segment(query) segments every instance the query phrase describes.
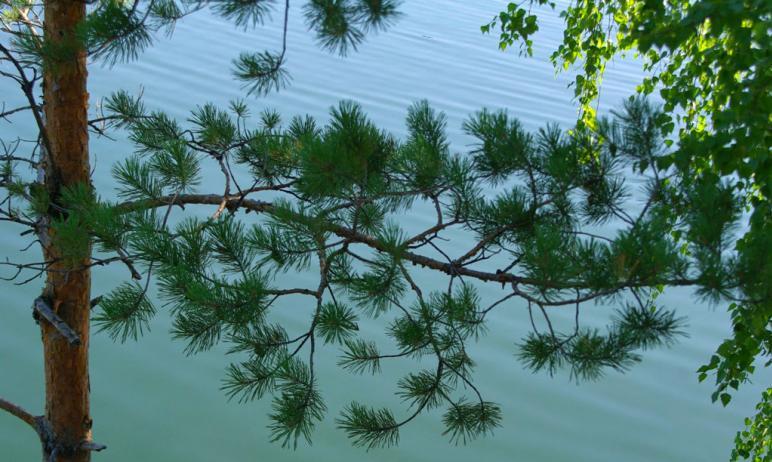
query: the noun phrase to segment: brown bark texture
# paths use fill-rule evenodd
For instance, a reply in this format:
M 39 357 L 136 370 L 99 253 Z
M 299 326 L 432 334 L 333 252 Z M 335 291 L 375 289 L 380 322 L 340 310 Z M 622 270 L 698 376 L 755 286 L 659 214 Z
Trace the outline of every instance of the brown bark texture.
M 90 261 L 89 256 L 78 262 L 58 262 L 62 250 L 49 243 L 43 248 L 47 261 L 56 261 L 47 272 L 47 284 L 43 295 L 57 314 L 80 338 L 80 345 L 72 345 L 49 322 L 40 322 L 44 354 L 46 394 L 45 417 L 50 424 L 54 439 L 50 447 L 44 447 L 44 456 L 59 462 L 85 462 L 90 460 L 90 452 L 81 448 L 82 442 L 91 440 L 91 420 L 89 406 L 89 373 L 88 368 L 90 289 L 90 271 L 86 269 Z M 85 19 L 86 2 L 82 0 L 45 0 L 44 35 L 49 44 L 61 45 L 63 53 L 44 65 L 44 110 L 49 149 L 46 165 L 46 181 L 49 194 L 54 204 L 59 202 L 62 189 L 77 184 L 90 184 L 87 121 L 88 92 L 87 87 L 86 51 L 77 42 L 75 35 L 76 26 Z M 51 214 L 62 213 L 52 206 Z

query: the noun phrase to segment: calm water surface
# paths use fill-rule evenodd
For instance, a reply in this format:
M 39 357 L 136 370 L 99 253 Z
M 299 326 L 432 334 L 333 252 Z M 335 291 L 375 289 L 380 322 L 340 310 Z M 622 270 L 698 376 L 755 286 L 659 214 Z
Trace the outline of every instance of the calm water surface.
M 733 435 L 770 379 L 769 371 L 756 376 L 756 383 L 745 387 L 728 409 L 710 403 L 710 385 L 697 383 L 695 369 L 709 358 L 719 341 L 730 333 L 725 311 L 702 305 L 687 291 L 670 291 L 661 300 L 689 318 L 688 337 L 671 349 L 648 352 L 643 362 L 625 375 L 612 373 L 598 383 L 574 385 L 565 374 L 554 378 L 525 372 L 514 357 L 514 343 L 527 332 L 528 319 L 518 301 L 493 313 L 490 334 L 471 351 L 478 363 L 477 382 L 487 399 L 500 403 L 506 420 L 495 436 L 456 448 L 442 436 L 441 412 L 423 415 L 403 430 L 398 448 L 366 452 L 353 448 L 333 423 L 337 412 L 353 398 L 376 405 L 394 405 L 394 378 L 412 369 L 410 364 L 384 365 L 384 374 L 374 379 L 354 377 L 335 367 L 334 351 L 328 350 L 319 358 L 320 381 L 330 412 L 315 434 L 313 445 L 290 452 L 268 442 L 267 419 L 268 401 L 242 405 L 227 401 L 219 388 L 228 359 L 221 349 L 193 357 L 184 357 L 182 344 L 169 341 L 169 320 L 163 312 L 153 321 L 151 333 L 137 343 L 115 344 L 104 334 L 92 339 L 92 394 L 96 441 L 107 443 L 110 449 L 94 458 L 103 461 L 418 461 L 535 461 L 576 462 L 727 461 Z M 536 45 L 536 57 L 528 59 L 497 51 L 495 38 L 481 36 L 478 28 L 506 3 L 498 1 L 471 2 L 426 0 L 405 2 L 403 19 L 388 33 L 369 39 L 357 53 L 345 59 L 329 55 L 316 48 L 294 9 L 289 40 L 289 69 L 294 78 L 290 88 L 268 98 L 248 100 L 255 113 L 270 106 L 287 115 L 307 113 L 324 119 L 330 106 L 342 99 L 358 100 L 381 127 L 403 135 L 405 110 L 410 103 L 423 97 L 447 113 L 453 149 L 463 152 L 471 141 L 459 129 L 466 116 L 483 107 L 506 108 L 532 130 L 552 121 L 568 126 L 575 118 L 567 76 L 556 76 L 546 58 L 562 35 L 558 17 L 545 15 Z M 144 94 L 146 103 L 184 120 L 189 109 L 208 101 L 223 104 L 244 94 L 229 76 L 230 61 L 239 51 L 278 46 L 279 31 L 275 25 L 246 33 L 203 13 L 179 23 L 172 40 L 162 40 L 136 63 L 108 69 L 92 66 L 91 81 L 92 106 L 117 87 Z M 33 410 L 42 410 L 43 383 L 39 334 L 28 309 L 39 288 L 35 283 L 20 288 L 3 282 L 0 309 L 0 394 Z M 38 460 L 38 442 L 29 429 L 0 413 L 0 462 Z M 641 75 L 635 62 L 616 62 L 609 71 L 602 90 L 602 111 L 612 108 L 631 92 Z M 102 190 L 113 187 L 107 172 L 111 163 L 132 152 L 126 141 L 94 140 L 92 149 L 96 167 L 95 184 Z M 289 300 L 278 310 L 280 319 L 291 328 L 300 328 L 309 319 L 303 299 Z M 94 294 L 104 293 L 126 277 L 121 267 L 96 270 Z M 0 256 L 13 255 L 26 244 L 13 228 L 1 227 Z M 17 117 L 15 125 L 0 124 L 0 136 L 32 132 L 29 122 Z M 587 306 L 583 315 L 587 325 L 601 324 L 609 308 Z M 400 224 L 415 229 L 429 222 L 421 213 L 403 216 Z M 17 101 L 17 89 L 2 79 L 0 93 L 10 106 Z M 214 193 L 221 188 L 216 171 L 209 171 L 201 190 Z M 363 334 L 378 337 L 383 321 L 363 323 Z M 428 288 L 444 282 L 439 276 L 426 273 L 422 281 Z M 311 277 L 290 274 L 291 283 L 312 284 Z M 461 249 L 472 245 L 464 235 L 453 236 Z M 495 287 L 482 287 L 483 298 L 498 295 Z

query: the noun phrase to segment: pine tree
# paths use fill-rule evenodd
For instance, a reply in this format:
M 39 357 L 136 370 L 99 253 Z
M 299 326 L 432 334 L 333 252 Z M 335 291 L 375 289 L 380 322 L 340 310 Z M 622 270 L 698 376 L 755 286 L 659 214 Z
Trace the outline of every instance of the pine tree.
M 261 24 L 275 6 L 272 0 L 177 1 L 173 0 L 98 0 L 89 2 L 74 0 L 1 0 L 0 5 L 0 75 L 17 82 L 28 104 L 18 108 L 0 110 L 0 119 L 29 110 L 40 132 L 37 141 L 28 144 L 18 140 L 3 145 L 1 186 L 8 191 L 0 212 L 2 219 L 26 227 L 40 245 L 44 261 L 38 265 L 8 264 L 18 270 L 29 269 L 46 276 L 46 283 L 32 310 L 41 327 L 46 381 L 46 407 L 44 416 L 35 416 L 8 401 L 0 400 L 0 406 L 25 421 L 40 437 L 45 461 L 90 461 L 90 452 L 105 447 L 92 442 L 89 402 L 88 355 L 91 305 L 90 268 L 103 262 L 91 258 L 91 242 L 83 220 L 72 214 L 70 201 L 90 195 L 89 130 L 100 132 L 99 120 L 88 119 L 87 62 L 89 58 L 112 64 L 135 58 L 152 42 L 156 32 L 171 32 L 177 21 L 206 7 L 246 29 Z M 357 46 L 368 31 L 386 27 L 397 13 L 395 1 L 309 0 L 304 10 L 308 24 L 324 48 L 343 54 Z M 280 88 L 289 79 L 285 65 L 289 0 L 283 3 L 283 32 L 280 50 L 242 54 L 234 64 L 234 72 L 252 94 Z M 116 251 L 119 259 L 132 268 L 132 277 L 141 278 L 119 245 Z M 28 166 L 33 172 L 18 173 L 19 165 Z
M 527 369 L 554 374 L 564 370 L 578 381 L 597 379 L 610 371 L 627 371 L 647 349 L 671 344 L 682 334 L 683 320 L 656 299 L 665 287 L 690 286 L 705 298 L 749 304 L 757 295 L 742 277 L 753 265 L 737 253 L 734 233 L 743 205 L 732 179 L 707 176 L 688 182 L 663 160 L 675 149 L 656 126 L 665 112 L 641 98 L 632 98 L 612 117 L 566 131 L 551 125 L 531 134 L 509 113 L 484 110 L 470 116 L 463 129 L 478 142 L 468 153 L 454 154 L 447 137 L 445 116 L 425 102 L 414 103 L 407 111 L 408 136 L 401 140 L 377 127 L 355 102 L 340 102 L 324 126 L 306 115 L 283 122 L 280 115 L 267 109 L 254 118 L 240 100 L 223 108 L 201 102 L 182 123 L 121 90 L 108 99 L 101 119 L 88 121 L 101 131 L 126 130 L 136 147 L 136 154 L 114 165 L 112 173 L 119 186 L 116 199 L 105 199 L 82 180 L 59 185 L 52 196 L 48 177 L 39 184 L 17 168 L 23 164 L 41 167 L 40 159 L 6 152 L 3 184 L 7 192 L 2 218 L 36 230 L 43 224 L 56 259 L 30 265 L 10 264 L 20 279 L 51 271 L 53 262 L 65 269 L 54 275 L 86 274 L 91 266 L 116 263 L 127 267 L 127 281 L 108 295 L 92 299 L 94 325 L 118 341 L 141 338 L 158 309 L 151 291 L 156 291 L 173 320 L 172 334 L 192 355 L 226 343 L 233 359 L 223 380 L 223 392 L 242 402 L 272 396 L 269 430 L 274 441 L 290 448 L 308 439 L 328 411 L 317 376 L 317 355 L 337 352 L 341 369 L 356 374 L 378 374 L 384 361 L 415 361 L 416 371 L 394 381 L 405 409 L 378 408 L 352 401 L 335 420 L 355 445 L 370 448 L 398 444 L 401 429 L 431 409 L 442 409 L 446 437 L 455 444 L 492 433 L 504 417 L 496 404 L 485 399 L 476 385 L 469 346 L 484 334 L 489 313 L 511 307 L 514 299 L 525 301 L 533 332 L 518 342 L 517 355 Z M 144 11 L 138 3 L 100 2 L 72 28 L 72 41 L 60 45 L 35 37 L 36 20 L 21 2 L 7 2 L 6 29 L 17 37 L 3 57 L 30 99 L 29 108 L 47 131 L 33 90 L 40 74 L 65 75 L 67 56 L 91 54 L 109 62 L 134 58 L 152 41 L 152 33 L 207 5 L 242 27 L 261 23 L 267 2 L 155 2 Z M 356 47 L 366 32 L 383 27 L 395 15 L 395 2 L 313 0 L 304 11 L 322 46 L 341 53 Z M 85 435 L 63 441 L 71 427 L 48 429 L 57 422 L 48 415 L 38 418 L 2 400 L 0 407 L 22 418 L 40 433 L 46 457 L 56 460 L 88 460 L 89 450 L 102 448 Z M 265 93 L 287 81 L 283 51 L 241 55 L 234 68 L 247 93 Z M 35 301 L 42 325 L 73 343 L 64 347 L 86 349 L 89 325 L 74 325 L 46 295 Z M 310 311 L 305 330 L 297 334 L 276 321 L 272 308 L 284 297 L 304 298 Z M 582 308 L 598 301 L 618 306 L 605 330 L 581 325 Z M 412 233 L 400 226 L 400 215 L 418 206 L 435 210 L 434 224 Z M 391 343 L 387 346 L 361 333 L 358 327 L 363 318 L 380 318 Z M 312 273 L 316 279 L 310 286 L 289 286 L 279 276 L 287 271 Z M 447 287 L 437 292 L 420 282 L 425 270 L 446 275 Z M 201 170 L 223 172 L 220 190 L 202 189 Z M 466 250 L 447 243 L 446 235 L 465 232 L 476 244 Z M 499 300 L 484 301 L 477 291 L 483 284 L 501 288 Z M 570 310 L 574 317 L 570 327 L 554 321 L 554 312 Z M 610 224 L 615 233 L 597 234 L 597 224 Z M 644 205 L 631 207 L 631 196 Z

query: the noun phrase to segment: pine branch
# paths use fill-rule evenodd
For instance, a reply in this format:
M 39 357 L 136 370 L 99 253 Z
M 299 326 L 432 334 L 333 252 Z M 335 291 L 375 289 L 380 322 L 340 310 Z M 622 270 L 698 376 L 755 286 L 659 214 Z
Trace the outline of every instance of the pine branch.
M 562 283 L 527 277 L 518 276 L 511 273 L 500 273 L 480 271 L 468 267 L 440 261 L 432 258 L 406 251 L 400 257 L 416 265 L 439 271 L 451 276 L 462 276 L 486 282 L 493 282 L 562 290 L 585 289 L 592 288 L 580 283 Z M 272 203 L 233 196 L 225 198 L 216 194 L 188 194 L 175 197 L 165 196 L 155 200 L 122 203 L 116 207 L 127 211 L 171 205 L 213 205 L 220 206 L 225 199 L 226 208 L 232 204 L 247 211 L 270 214 L 274 209 Z M 698 284 L 699 280 L 685 277 L 664 280 L 642 281 L 623 281 L 604 291 L 589 294 L 580 301 L 586 301 L 602 296 L 611 294 L 626 288 L 648 287 L 659 284 L 670 286 L 692 286 Z M 346 227 L 330 223 L 328 227 L 331 232 L 352 242 L 362 244 L 380 252 L 389 253 L 389 249 L 380 240 Z M 576 304 L 576 298 L 552 303 L 538 302 L 555 306 Z M 519 295 L 528 295 L 521 292 Z
M 39 431 L 38 417 L 34 416 L 19 406 L 1 398 L 0 399 L 0 409 L 4 410 L 10 414 L 18 418 L 25 423 L 31 427 L 37 434 Z
M 33 92 L 35 80 L 38 78 L 36 73 L 31 81 L 27 76 L 22 65 L 13 55 L 10 50 L 0 43 L 0 50 L 13 65 L 17 71 L 18 75 L 17 80 L 27 100 L 32 111 L 41 138 L 44 146 L 47 152 L 51 153 L 51 146 L 47 132 L 45 123 L 41 112 L 42 106 L 38 104 Z
M 34 311 L 48 321 L 68 342 L 71 346 L 77 346 L 81 344 L 80 338 L 76 332 L 59 317 L 42 297 L 38 297 L 34 302 L 33 307 Z
M 377 411 L 352 403 L 339 423 L 359 445 L 371 446 L 396 443 L 399 427 L 427 409 L 449 402 L 445 423 L 451 440 L 458 443 L 491 432 L 500 419 L 498 407 L 485 401 L 472 379 L 473 362 L 466 345 L 484 331 L 486 314 L 516 297 L 526 301 L 534 332 L 521 343 L 519 356 L 530 369 L 553 372 L 566 365 L 573 379 L 595 379 L 608 370 L 625 371 L 640 358 L 636 351 L 670 343 L 678 334 L 679 319 L 639 299 L 639 307 L 621 310 L 606 331 L 579 328 L 580 303 L 622 295 L 625 290 L 655 296 L 662 286 L 699 286 L 724 294 L 740 287 L 731 264 L 712 257 L 727 245 L 724 230 L 737 221 L 732 213 L 715 214 L 731 196 L 717 194 L 714 201 L 704 201 L 702 215 L 688 218 L 697 223 L 721 223 L 722 232 L 705 231 L 707 245 L 690 241 L 707 256 L 682 256 L 674 230 L 697 229 L 662 217 L 661 208 L 675 207 L 662 181 L 668 172 L 656 172 L 646 187 L 647 201 L 637 218 L 623 209 L 624 185 L 612 149 L 591 136 L 551 129 L 532 135 L 504 113 L 481 113 L 464 127 L 480 141 L 470 160 L 450 155 L 443 118 L 420 103 L 409 112 L 406 144 L 379 130 L 356 104 L 343 103 L 333 110 L 330 124 L 320 128 L 310 119 L 295 119 L 287 131 L 276 112 L 264 111 L 258 129 L 247 130 L 246 107 L 237 101 L 226 111 L 209 104 L 195 110 L 188 130 L 161 112 L 140 120 L 137 100 L 116 98 L 139 151 L 153 160 L 136 159 L 121 175 L 129 201 L 114 206 L 116 215 L 140 222 L 127 236 L 128 247 L 140 260 L 157 264 L 161 290 L 175 307 L 175 335 L 189 341 L 188 352 L 206 349 L 225 339 L 249 359 L 234 363 L 224 386 L 231 396 L 252 400 L 267 392 L 274 393 L 273 436 L 289 446 L 306 437 L 324 409 L 313 385 L 315 340 L 345 344 L 340 366 L 355 372 L 379 372 L 381 358 L 436 356 L 439 372 L 411 374 L 398 384 L 412 415 L 401 424 L 386 410 Z M 191 173 L 157 161 L 179 147 L 190 154 L 216 162 L 226 180 L 223 194 L 169 194 L 170 184 Z M 391 309 L 403 311 L 386 331 L 398 346 L 397 355 L 381 355 L 375 345 L 358 338 L 355 313 L 338 303 L 336 290 L 346 291 L 346 297 L 374 315 Z M 292 294 L 315 297 L 316 307 L 309 330 L 293 340 L 266 322 L 276 299 Z M 153 208 L 164 207 L 168 213 L 193 205 L 209 206 L 216 212 L 207 219 L 188 219 L 174 229 L 157 225 Z M 320 279 L 318 288 L 270 288 L 270 279 L 284 270 L 307 270 L 318 264 Z M 427 227 L 410 238 L 392 220 L 418 202 L 432 209 Z M 447 290 L 429 292 L 408 272 L 408 263 L 448 276 Z M 502 297 L 482 309 L 472 281 L 501 285 Z M 575 324 L 565 333 L 549 318 L 550 306 L 573 310 Z M 227 157 L 252 172 L 252 188 L 241 190 Z M 623 227 L 611 238 L 584 229 L 609 218 Z M 474 235 L 474 246 L 459 249 L 451 240 L 455 231 Z M 146 318 L 118 310 L 113 320 L 131 327 Z M 475 392 L 476 402 L 449 397 L 459 389 Z M 533 319 L 533 304 L 543 314 L 545 327 L 540 333 Z M 257 219 L 238 222 L 237 211 L 261 213 Z M 295 356 L 308 344 L 311 350 L 307 365 Z M 496 270 L 489 259 L 499 254 L 509 259 Z M 490 185 L 500 185 L 498 196 L 488 194 Z M 709 268 L 720 268 L 722 273 L 711 276 Z
M 11 115 L 22 111 L 29 110 L 33 109 L 33 107 L 28 105 L 29 106 L 23 106 L 12 109 L 6 110 L 5 107 L 5 103 L 3 103 L 3 108 L 0 112 L 0 118 L 6 118 Z
M 51 425 L 44 416 L 34 416 L 19 406 L 4 399 L 0 398 L 0 409 L 1 409 L 18 418 L 32 428 L 39 437 L 44 448 L 50 449 L 52 454 L 51 461 L 56 461 L 56 452 L 63 450 L 71 450 L 74 448 L 66 447 L 57 440 L 51 429 Z M 89 440 L 81 442 L 77 447 L 82 450 L 98 452 L 106 449 L 108 446 Z

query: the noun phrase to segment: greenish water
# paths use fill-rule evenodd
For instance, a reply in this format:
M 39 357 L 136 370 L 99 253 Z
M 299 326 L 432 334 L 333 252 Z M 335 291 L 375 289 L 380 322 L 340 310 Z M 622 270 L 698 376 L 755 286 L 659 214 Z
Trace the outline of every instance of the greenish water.
M 228 359 L 220 349 L 190 358 L 182 354 L 183 345 L 169 341 L 169 319 L 162 313 L 152 323 L 152 332 L 137 343 L 115 344 L 104 334 L 92 339 L 92 398 L 96 440 L 110 446 L 95 461 L 394 461 L 582 461 L 586 462 L 653 461 L 726 461 L 734 434 L 771 377 L 765 370 L 725 408 L 710 403 L 710 384 L 698 384 L 694 370 L 707 360 L 719 341 L 730 334 L 726 312 L 697 302 L 689 291 L 668 291 L 661 301 L 689 317 L 688 337 L 671 349 L 648 352 L 643 362 L 626 375 L 612 373 L 599 382 L 576 386 L 564 374 L 554 378 L 525 372 L 514 357 L 514 344 L 528 331 L 528 317 L 518 301 L 492 313 L 490 333 L 470 352 L 478 362 L 477 383 L 487 399 L 500 403 L 506 420 L 494 436 L 456 448 L 443 437 L 440 412 L 424 414 L 403 430 L 398 448 L 366 452 L 353 448 L 334 424 L 335 414 L 351 399 L 393 406 L 394 378 L 411 369 L 411 363 L 384 365 L 384 373 L 374 378 L 357 378 L 335 367 L 334 350 L 324 350 L 319 358 L 319 378 L 330 412 L 315 434 L 313 446 L 288 451 L 268 442 L 267 420 L 268 400 L 245 405 L 227 401 L 219 386 Z M 368 40 L 358 53 L 344 59 L 317 50 L 294 9 L 289 40 L 289 69 L 294 78 L 290 88 L 268 98 L 248 100 L 255 114 L 268 105 L 287 115 L 305 113 L 324 118 L 329 107 L 341 99 L 358 100 L 380 126 L 401 135 L 406 107 L 422 97 L 447 113 L 454 150 L 463 151 L 470 141 L 460 131 L 462 120 L 480 107 L 507 108 L 532 129 L 551 121 L 569 125 L 575 116 L 567 76 L 556 76 L 546 58 L 561 36 L 559 18 L 546 16 L 531 60 L 498 52 L 495 38 L 481 36 L 478 28 L 506 3 L 497 1 L 470 2 L 426 0 L 405 2 L 403 19 L 389 32 Z M 92 109 L 101 97 L 118 88 L 144 93 L 146 103 L 182 119 L 193 106 L 210 101 L 223 104 L 243 94 L 228 74 L 230 60 L 242 50 L 278 46 L 279 34 L 274 25 L 247 34 L 202 13 L 180 23 L 172 40 L 162 40 L 136 63 L 108 69 L 92 67 Z M 3 301 L 0 305 L 0 395 L 36 412 L 42 409 L 43 383 L 39 333 L 28 308 L 39 290 L 38 281 L 21 287 L 2 282 Z M 38 460 L 39 449 L 35 435 L 8 415 L 0 414 L 0 462 Z M 610 68 L 603 87 L 601 110 L 612 108 L 631 92 L 640 75 L 637 64 L 620 60 Z M 113 187 L 107 173 L 111 163 L 132 151 L 125 141 L 94 140 L 92 148 L 96 167 L 95 185 L 101 189 Z M 302 299 L 289 299 L 278 311 L 284 323 L 298 328 L 307 320 L 308 308 Z M 1 226 L 0 256 L 15 256 L 27 243 L 13 227 Z M 96 270 L 94 294 L 104 293 L 127 276 L 123 267 Z M 0 137 L 30 134 L 30 122 L 17 116 L 14 125 L 0 124 Z M 609 308 L 589 305 L 582 314 L 584 322 L 592 326 L 605 320 Z M 19 93 L 8 80 L 0 80 L 0 99 L 13 106 Z M 401 219 L 403 226 L 419 228 L 430 220 L 418 211 Z M 201 190 L 209 193 L 221 189 L 217 172 L 209 172 Z M 379 336 L 383 320 L 363 324 L 363 335 Z M 428 288 L 443 282 L 438 275 L 425 274 L 421 280 Z M 286 275 L 298 284 L 311 282 L 305 275 Z M 497 296 L 496 287 L 482 287 L 483 297 Z M 468 237 L 458 235 L 453 242 L 468 248 Z M 28 252 L 22 257 L 33 261 L 37 256 Z

